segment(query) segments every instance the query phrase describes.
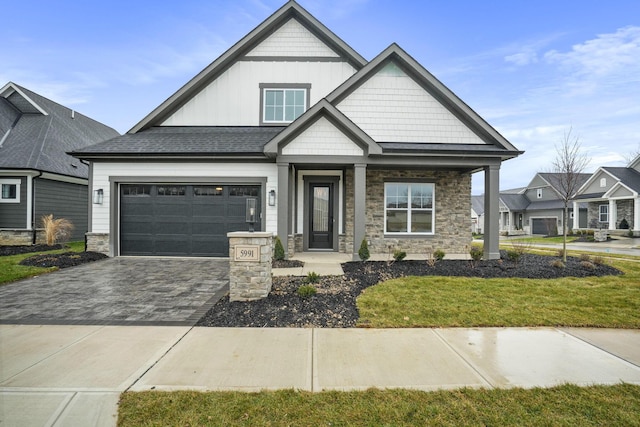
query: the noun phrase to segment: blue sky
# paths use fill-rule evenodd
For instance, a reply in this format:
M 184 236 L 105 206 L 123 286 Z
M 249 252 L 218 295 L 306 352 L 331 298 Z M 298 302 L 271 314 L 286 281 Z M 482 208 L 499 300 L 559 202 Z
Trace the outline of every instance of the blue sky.
M 589 172 L 600 166 L 623 166 L 630 154 L 640 149 L 640 0 L 543 0 L 529 1 L 507 0 L 299 0 L 300 4 L 368 60 L 395 41 L 454 92 L 525 154 L 502 165 L 501 189 L 525 186 L 537 171 L 548 171 L 556 148 L 570 128 L 592 160 Z M 124 133 L 283 4 L 285 0 L 185 0 L 178 2 L 136 0 L 100 2 L 25 0 L 12 3 L 0 29 L 3 57 L 0 72 L 0 86 L 11 80 L 106 124 Z M 473 194 L 484 191 L 481 174 L 474 175 Z

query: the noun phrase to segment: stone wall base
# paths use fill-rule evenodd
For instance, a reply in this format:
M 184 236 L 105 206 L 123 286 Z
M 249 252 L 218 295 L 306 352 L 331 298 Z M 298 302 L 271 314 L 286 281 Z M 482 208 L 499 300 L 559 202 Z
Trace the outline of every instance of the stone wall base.
M 33 242 L 33 231 L 24 229 L 4 229 L 0 231 L 0 245 L 13 246 L 31 245 Z M 36 232 L 36 244 L 46 244 L 45 234 L 43 229 L 38 229 Z
M 273 234 L 266 232 L 228 232 L 230 265 L 229 280 L 229 289 L 230 301 L 249 301 L 266 298 L 271 290 L 272 284 L 272 278 L 271 274 L 273 251 Z M 239 251 L 235 251 L 238 246 Z
M 109 233 L 92 233 L 90 232 L 85 234 L 86 244 L 86 250 L 92 252 L 97 252 L 102 253 L 106 255 L 110 255 L 109 244 Z

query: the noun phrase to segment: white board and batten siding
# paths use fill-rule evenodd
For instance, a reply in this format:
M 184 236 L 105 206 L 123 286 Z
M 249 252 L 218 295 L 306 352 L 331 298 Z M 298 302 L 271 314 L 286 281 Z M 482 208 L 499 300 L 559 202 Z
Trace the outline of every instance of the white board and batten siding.
M 339 130 L 324 117 L 321 118 L 304 131 L 282 149 L 282 155 L 323 155 L 356 156 L 362 156 L 364 153 L 363 149 L 356 144 Z
M 110 228 L 109 213 L 110 213 L 112 197 L 118 198 L 118 194 L 110 194 L 110 176 L 140 177 L 163 177 L 163 182 L 171 183 L 171 177 L 194 177 L 193 183 L 202 182 L 202 178 L 267 178 L 267 182 L 262 194 L 274 189 L 277 193 L 277 165 L 269 163 L 248 163 L 240 165 L 229 163 L 157 163 L 109 163 L 95 162 L 93 172 L 93 189 L 102 188 L 104 192 L 103 205 L 92 204 L 92 232 L 99 233 L 110 233 Z M 277 207 L 268 205 L 264 206 L 265 216 L 265 231 L 277 232 Z M 135 178 L 130 182 L 135 183 Z
M 415 81 L 396 65 L 392 61 L 339 103 L 336 107 L 377 142 L 485 144 L 478 136 Z

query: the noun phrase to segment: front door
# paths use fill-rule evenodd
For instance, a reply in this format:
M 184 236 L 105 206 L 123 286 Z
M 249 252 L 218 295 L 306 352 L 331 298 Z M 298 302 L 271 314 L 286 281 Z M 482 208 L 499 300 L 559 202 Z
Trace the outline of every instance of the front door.
M 308 225 L 309 235 L 309 249 L 333 249 L 334 209 L 334 196 L 333 198 L 334 187 L 334 183 L 309 183 L 309 221 Z

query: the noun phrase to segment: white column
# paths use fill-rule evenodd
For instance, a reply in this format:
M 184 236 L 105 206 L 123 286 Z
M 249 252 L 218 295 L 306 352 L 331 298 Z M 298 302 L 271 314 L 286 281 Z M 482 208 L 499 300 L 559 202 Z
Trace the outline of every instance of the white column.
M 573 204 L 573 227 L 572 225 L 573 230 L 580 228 L 579 225 L 579 203 L 575 201 L 571 204 Z
M 609 200 L 609 230 L 615 230 L 616 228 L 617 216 L 617 205 L 615 200 Z
M 499 246 L 499 221 L 500 217 L 499 206 L 499 179 L 500 165 L 492 165 L 484 168 L 485 180 L 485 199 L 484 197 L 485 211 L 484 240 L 484 259 L 500 259 Z
M 634 199 L 634 221 L 633 230 L 636 231 L 640 231 L 640 195 Z

